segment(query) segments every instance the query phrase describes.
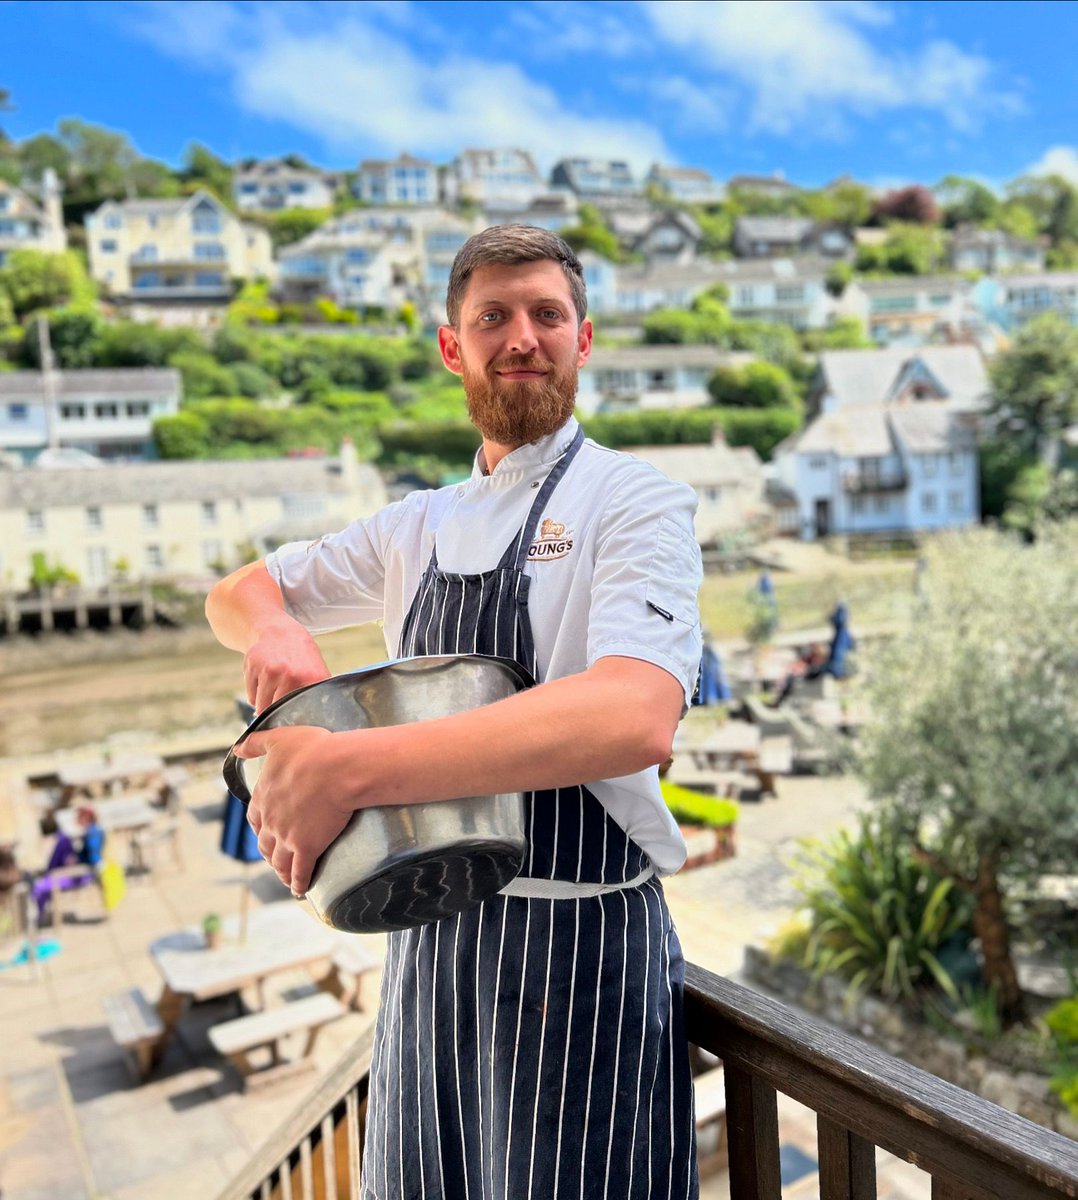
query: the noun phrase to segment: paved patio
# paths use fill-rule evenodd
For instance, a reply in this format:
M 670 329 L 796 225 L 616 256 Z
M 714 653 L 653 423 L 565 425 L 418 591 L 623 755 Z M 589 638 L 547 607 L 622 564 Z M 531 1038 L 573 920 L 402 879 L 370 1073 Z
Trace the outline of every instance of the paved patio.
M 20 944 L 0 939 L 0 1020 L 4 1033 L 0 1069 L 0 1194 L 4 1200 L 190 1200 L 214 1197 L 309 1090 L 318 1076 L 309 1075 L 244 1094 L 236 1071 L 213 1052 L 205 1033 L 211 1024 L 236 1012 L 227 1001 L 206 1002 L 191 1009 L 151 1082 L 137 1085 L 104 1020 L 101 999 L 111 992 L 137 985 L 155 998 L 161 982 L 146 950 L 153 937 L 199 923 L 206 912 L 237 913 L 243 888 L 250 885 L 253 904 L 292 902 L 267 867 L 246 870 L 217 851 L 224 788 L 213 762 L 193 774 L 182 794 L 182 871 L 164 860 L 152 874 L 130 880 L 126 899 L 106 920 L 93 896 L 84 897 L 56 935 L 57 950 L 36 965 L 12 963 Z M 737 974 L 744 945 L 783 921 L 796 902 L 790 883 L 790 862 L 800 837 L 824 832 L 848 820 L 862 800 L 853 780 L 780 779 L 779 798 L 743 807 L 737 858 L 677 876 L 666 887 L 687 957 L 719 973 Z M 816 1196 L 814 1117 L 780 1097 L 784 1176 L 789 1200 Z M 44 861 L 25 787 L 25 776 L 56 765 L 6 759 L 0 766 L 0 825 L 18 829 L 22 862 L 32 866 Z M 372 1019 L 379 984 L 376 973 L 362 979 L 365 1012 L 352 1012 L 323 1031 L 315 1054 L 320 1071 L 328 1069 Z M 881 1154 L 879 1200 L 924 1200 L 929 1194 L 929 1179 L 914 1169 Z M 271 990 L 279 995 L 311 986 L 305 972 L 275 976 Z M 725 1176 L 705 1181 L 703 1200 L 727 1197 Z M 363 939 L 378 950 L 380 938 Z

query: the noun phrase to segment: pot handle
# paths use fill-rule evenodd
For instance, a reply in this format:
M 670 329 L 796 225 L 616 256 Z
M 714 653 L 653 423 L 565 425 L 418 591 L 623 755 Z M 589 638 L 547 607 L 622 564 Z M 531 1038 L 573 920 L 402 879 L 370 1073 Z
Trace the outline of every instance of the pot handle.
M 243 761 L 234 754 L 234 746 L 228 753 L 224 762 L 222 770 L 224 780 L 229 791 L 243 803 L 248 804 L 252 797 L 244 776 Z

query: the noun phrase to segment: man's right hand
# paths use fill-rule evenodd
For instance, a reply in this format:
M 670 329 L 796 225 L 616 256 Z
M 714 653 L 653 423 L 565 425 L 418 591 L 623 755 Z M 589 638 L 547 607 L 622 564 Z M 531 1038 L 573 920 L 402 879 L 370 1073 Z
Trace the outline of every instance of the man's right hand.
M 324 680 L 331 674 L 314 639 L 298 622 L 286 617 L 271 627 L 263 628 L 244 656 L 244 673 L 247 695 L 257 714 L 281 697 L 303 686 Z

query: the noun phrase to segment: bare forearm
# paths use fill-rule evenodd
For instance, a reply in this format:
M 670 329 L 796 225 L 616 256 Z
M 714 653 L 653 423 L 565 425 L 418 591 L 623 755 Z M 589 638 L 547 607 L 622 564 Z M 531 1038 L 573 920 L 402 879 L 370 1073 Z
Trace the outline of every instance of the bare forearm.
M 208 594 L 205 608 L 207 619 L 215 635 L 224 646 L 245 653 L 266 629 L 294 622 L 285 612 L 283 596 L 262 562 L 247 565 L 218 582 Z

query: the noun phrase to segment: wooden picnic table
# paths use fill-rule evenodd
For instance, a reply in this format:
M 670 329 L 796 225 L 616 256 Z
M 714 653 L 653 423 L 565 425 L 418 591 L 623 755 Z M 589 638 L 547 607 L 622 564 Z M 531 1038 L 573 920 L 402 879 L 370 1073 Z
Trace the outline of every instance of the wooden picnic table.
M 809 712 L 810 718 L 816 724 L 824 728 L 849 732 L 854 732 L 864 725 L 868 717 L 868 707 L 863 701 L 843 701 L 835 699 L 821 699 L 812 702 Z
M 103 758 L 70 763 L 61 768 L 56 774 L 61 788 L 60 805 L 64 806 L 79 798 L 92 798 L 134 785 L 148 786 L 161 785 L 165 768 L 164 760 L 159 755 L 142 754 L 117 757 L 107 761 Z
M 153 807 L 143 798 L 126 798 L 120 797 L 93 805 L 98 825 L 107 833 L 130 833 L 153 824 L 161 815 L 160 809 Z M 71 839 L 81 837 L 82 829 L 78 820 L 77 809 L 69 807 L 57 810 L 55 817 L 59 830 Z
M 220 945 L 208 948 L 201 928 L 191 928 L 161 936 L 150 943 L 149 953 L 165 985 L 156 1006 L 165 1026 L 158 1052 L 158 1058 L 190 1002 L 228 995 L 250 986 L 257 988 L 260 1007 L 264 1007 L 262 989 L 265 980 L 274 974 L 292 969 L 310 967 L 330 960 L 348 934 L 343 934 L 319 922 L 305 907 L 285 900 L 260 907 L 249 913 L 245 940 L 241 941 L 239 916 L 224 919 Z

